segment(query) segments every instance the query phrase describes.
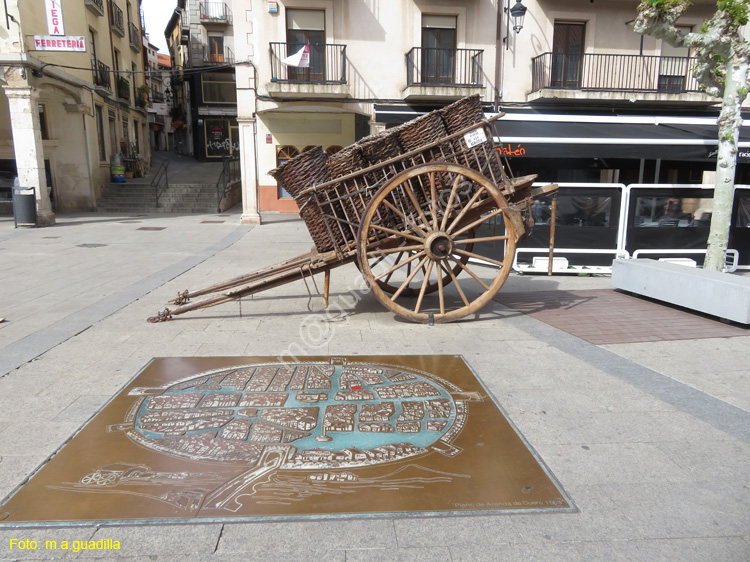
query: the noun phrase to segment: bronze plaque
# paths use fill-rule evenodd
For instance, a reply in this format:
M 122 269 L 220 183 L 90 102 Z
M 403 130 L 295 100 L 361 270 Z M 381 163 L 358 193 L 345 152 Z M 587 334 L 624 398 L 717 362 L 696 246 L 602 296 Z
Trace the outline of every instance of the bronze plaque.
M 293 363 L 265 357 L 156 358 L 0 507 L 0 526 L 51 523 L 218 520 L 459 513 L 576 511 L 574 505 L 460 356 L 385 356 L 305 357 Z

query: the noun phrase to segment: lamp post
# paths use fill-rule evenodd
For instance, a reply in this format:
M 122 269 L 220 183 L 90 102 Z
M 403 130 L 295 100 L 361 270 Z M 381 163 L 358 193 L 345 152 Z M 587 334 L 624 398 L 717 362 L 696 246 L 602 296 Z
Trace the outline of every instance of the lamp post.
M 522 4 L 521 0 L 516 0 L 516 3 L 511 9 L 510 4 L 510 0 L 506 0 L 506 6 L 504 9 L 506 16 L 506 35 L 504 39 L 506 46 L 506 50 L 509 49 L 510 24 L 511 18 L 513 21 L 513 30 L 518 34 L 523 27 L 523 22 L 527 8 Z

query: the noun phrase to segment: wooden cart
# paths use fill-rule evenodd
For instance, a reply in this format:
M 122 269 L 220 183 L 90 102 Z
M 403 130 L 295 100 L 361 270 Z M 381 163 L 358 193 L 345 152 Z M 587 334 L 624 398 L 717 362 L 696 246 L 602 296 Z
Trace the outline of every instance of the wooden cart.
M 497 150 L 494 127 L 499 116 L 476 122 L 428 143 L 343 176 L 306 188 L 294 194 L 318 249 L 291 260 L 204 289 L 180 293 L 172 303 L 178 306 L 158 313 L 150 322 L 164 321 L 193 310 L 214 306 L 322 273 L 324 277 L 324 303 L 328 306 L 330 271 L 354 261 L 379 302 L 398 315 L 414 322 L 437 323 L 454 321 L 479 311 L 497 293 L 510 273 L 518 240 L 529 234 L 533 226 L 531 207 L 535 198 L 554 196 L 558 187 L 553 184 L 532 191 L 531 185 L 537 176 L 513 177 L 506 159 Z M 411 134 L 420 135 L 426 130 L 417 128 Z M 202 300 L 191 300 L 216 293 Z

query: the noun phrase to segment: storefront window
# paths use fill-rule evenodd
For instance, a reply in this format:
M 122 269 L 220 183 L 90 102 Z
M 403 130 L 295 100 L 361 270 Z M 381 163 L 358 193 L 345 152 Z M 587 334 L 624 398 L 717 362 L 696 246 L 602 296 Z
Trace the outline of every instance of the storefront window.
M 739 228 L 750 228 L 750 197 L 742 197 L 737 200 L 737 214 L 735 222 L 735 226 Z
M 211 158 L 217 158 L 228 157 L 239 150 L 238 137 L 238 129 L 235 123 L 228 119 L 204 119 L 204 132 L 206 141 L 206 157 Z
M 300 154 L 299 150 L 296 147 L 287 145 L 279 147 L 277 154 L 277 167 L 279 166 L 288 160 Z M 290 198 L 292 197 L 281 184 L 278 184 L 278 191 L 277 195 L 279 199 Z
M 704 198 L 656 197 L 637 197 L 634 221 L 634 227 L 706 227 L 710 225 L 713 203 L 712 199 Z
M 612 197 L 570 196 L 560 195 L 558 197 L 556 221 L 558 225 L 586 227 L 601 227 L 608 228 L 611 223 Z M 551 211 L 551 200 L 536 200 L 532 207 L 532 215 L 536 225 L 550 225 Z

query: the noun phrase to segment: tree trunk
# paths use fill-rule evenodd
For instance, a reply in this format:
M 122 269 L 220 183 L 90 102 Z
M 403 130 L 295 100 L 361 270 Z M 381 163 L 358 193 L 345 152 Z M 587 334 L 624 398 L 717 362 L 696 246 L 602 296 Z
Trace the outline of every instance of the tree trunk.
M 704 269 L 721 271 L 724 267 L 730 227 L 734 193 L 736 165 L 737 161 L 739 130 L 742 121 L 740 89 L 747 89 L 747 64 L 730 61 L 726 66 L 726 76 L 723 101 L 719 122 L 719 139 L 713 207 Z

